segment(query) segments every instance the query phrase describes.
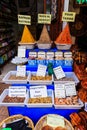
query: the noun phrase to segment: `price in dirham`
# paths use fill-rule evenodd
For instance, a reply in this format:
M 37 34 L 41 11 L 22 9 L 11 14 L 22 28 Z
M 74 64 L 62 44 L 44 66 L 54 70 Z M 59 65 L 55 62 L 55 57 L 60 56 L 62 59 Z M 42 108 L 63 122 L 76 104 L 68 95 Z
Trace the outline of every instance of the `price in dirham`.
M 29 25 L 31 25 L 31 16 L 27 15 L 18 15 L 18 24 Z
M 51 24 L 51 14 L 38 14 L 38 23 L 41 24 Z

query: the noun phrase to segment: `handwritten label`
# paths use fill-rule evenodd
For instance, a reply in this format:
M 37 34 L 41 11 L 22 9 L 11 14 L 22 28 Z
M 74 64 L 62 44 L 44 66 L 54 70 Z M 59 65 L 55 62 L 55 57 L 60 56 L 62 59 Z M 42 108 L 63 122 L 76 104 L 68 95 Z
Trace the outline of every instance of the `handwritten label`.
M 38 23 L 41 24 L 51 24 L 51 14 L 38 14 Z
M 85 102 L 85 109 L 84 109 L 87 113 L 87 102 Z
M 46 86 L 30 86 L 30 96 L 31 98 L 42 97 L 47 97 L 47 90 Z
M 9 96 L 12 97 L 26 97 L 26 86 L 19 86 L 21 87 L 17 86 L 10 86 L 9 89 Z
M 62 21 L 69 22 L 74 22 L 75 21 L 75 17 L 76 13 L 74 12 L 63 12 L 62 17 Z
M 25 57 L 26 47 L 24 46 L 18 46 L 18 57 Z
M 31 25 L 31 16 L 27 15 L 18 15 L 18 24 L 29 25 Z
M 75 86 L 75 82 L 71 81 L 70 81 L 66 83 L 65 82 L 65 86 L 66 96 L 72 96 L 77 95 Z
M 54 52 L 47 52 L 47 60 L 49 58 L 53 58 L 54 56 Z
M 37 52 L 29 52 L 29 57 L 35 57 L 36 59 L 37 55 Z
M 56 127 L 60 126 L 64 128 L 65 126 L 64 118 L 62 116 L 54 115 L 48 115 L 47 118 L 47 125 L 54 127 Z
M 42 58 L 45 59 L 45 52 L 44 51 L 40 51 L 39 53 L 38 51 L 38 58 Z
M 17 71 L 16 76 L 18 76 L 25 77 L 26 75 L 26 66 L 22 65 L 18 65 L 20 66 L 17 66 Z
M 61 78 L 65 77 L 65 74 L 61 66 L 59 66 L 53 69 L 55 75 L 57 79 L 61 79 Z
M 66 97 L 65 93 L 65 89 L 64 84 L 55 84 L 54 88 L 55 86 L 55 97 L 58 98 L 65 98 Z
M 45 77 L 46 73 L 47 66 L 39 64 L 38 67 L 37 73 L 36 74 L 37 76 L 41 76 Z
M 63 57 L 63 52 L 55 52 L 55 57 Z

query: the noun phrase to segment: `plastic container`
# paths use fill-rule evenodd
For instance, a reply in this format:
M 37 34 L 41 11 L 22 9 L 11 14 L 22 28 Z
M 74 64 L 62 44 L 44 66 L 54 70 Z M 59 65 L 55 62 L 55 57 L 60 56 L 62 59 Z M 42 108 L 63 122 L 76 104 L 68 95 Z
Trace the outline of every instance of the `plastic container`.
M 46 65 L 49 65 L 47 64 L 52 63 L 54 66 L 54 60 L 46 60 Z
M 29 84 L 35 85 L 33 84 L 40 85 L 38 84 L 43 85 L 48 85 L 52 84 L 53 80 L 53 75 L 50 77 L 52 77 L 51 80 L 31 80 L 31 75 L 36 75 L 36 72 L 33 72 L 33 71 L 29 73 L 28 78 Z
M 50 43 L 37 43 L 37 47 L 40 49 L 50 49 L 52 44 Z
M 46 64 L 46 60 L 41 60 L 37 59 L 37 67 L 39 64 L 44 65 Z
M 16 72 L 18 71 L 9 71 L 2 80 L 4 83 L 9 84 L 27 84 L 28 78 L 28 74 L 29 76 L 30 71 L 26 71 L 27 79 L 25 80 L 11 80 L 8 78 L 12 75 L 15 75 L 16 77 Z
M 72 78 L 73 80 L 74 82 L 75 80 L 75 84 L 76 86 L 79 82 L 79 79 L 77 77 L 74 72 L 65 72 L 65 77 L 68 78 Z M 57 84 L 58 83 L 63 84 L 68 82 L 70 81 L 65 81 L 57 80 L 56 82 L 54 77 L 54 83 Z
M 58 105 L 54 104 L 55 109 L 80 109 L 85 105 L 81 102 L 80 98 L 78 101 L 79 105 Z
M 19 43 L 21 46 L 25 46 L 27 50 L 28 49 L 34 49 L 35 45 L 35 43 L 23 43 L 19 42 Z
M 57 49 L 60 50 L 69 50 L 71 47 L 71 43 L 70 45 L 66 44 L 56 44 Z
M 64 52 L 64 66 L 72 66 L 73 64 L 72 52 Z
M 27 98 L 25 96 L 25 99 L 23 103 L 14 103 L 16 102 L 12 103 L 4 102 L 3 101 L 6 96 L 7 94 L 8 96 L 9 89 L 5 89 L 1 95 L 0 98 L 0 106 L 25 106 L 26 102 L 27 102 Z M 27 95 L 27 94 L 26 93 L 26 95 Z
M 36 107 L 34 108 L 40 107 L 38 108 L 44 107 L 42 108 L 47 107 L 52 107 L 54 103 L 54 99 L 53 90 L 52 89 L 48 89 L 47 92 L 47 96 L 50 97 L 51 97 L 52 101 L 52 103 L 28 103 L 29 99 L 29 97 L 28 95 L 27 102 L 26 106 L 29 107 Z
M 28 63 L 28 65 L 31 66 L 36 66 L 37 64 L 37 60 L 30 60 L 29 58 Z

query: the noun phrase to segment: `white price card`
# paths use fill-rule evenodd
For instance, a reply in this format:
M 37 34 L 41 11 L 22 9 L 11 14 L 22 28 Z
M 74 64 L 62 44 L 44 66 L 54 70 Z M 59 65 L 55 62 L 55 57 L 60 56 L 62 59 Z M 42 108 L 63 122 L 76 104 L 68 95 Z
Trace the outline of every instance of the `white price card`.
M 65 86 L 66 96 L 73 96 L 77 95 L 76 91 L 75 82 L 74 81 L 70 81 L 66 83 L 65 82 Z
M 18 23 L 20 24 L 27 25 L 31 25 L 31 16 L 27 15 L 19 15 L 18 13 Z
M 18 46 L 18 57 L 25 57 L 26 49 L 26 47 L 24 46 Z
M 25 77 L 26 75 L 26 66 L 24 65 L 18 65 L 17 68 L 16 76 L 18 76 Z
M 56 115 L 50 115 L 50 113 L 47 117 L 47 125 L 54 127 L 58 127 L 59 126 L 64 128 L 65 126 L 64 118 L 62 116 Z
M 55 75 L 57 79 L 61 79 L 61 78 L 65 77 L 65 74 L 61 66 L 59 66 L 53 69 Z
M 85 109 L 84 109 L 87 113 L 87 102 L 85 102 Z
M 66 97 L 65 93 L 65 89 L 64 84 L 56 84 L 54 85 L 55 91 L 55 97 L 58 98 L 65 98 Z
M 9 86 L 9 96 L 12 97 L 26 97 L 26 86 Z
M 45 97 L 47 97 L 47 90 L 46 86 L 30 86 L 30 98 Z
M 45 77 L 46 73 L 47 66 L 39 64 L 38 67 L 36 75 L 38 76 L 42 76 Z

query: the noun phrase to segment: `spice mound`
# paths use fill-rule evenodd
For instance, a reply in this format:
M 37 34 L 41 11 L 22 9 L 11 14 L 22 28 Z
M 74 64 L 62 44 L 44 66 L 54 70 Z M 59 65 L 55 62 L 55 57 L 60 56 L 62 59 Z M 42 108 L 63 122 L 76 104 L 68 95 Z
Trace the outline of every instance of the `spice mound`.
M 32 75 L 31 78 L 31 80 L 52 80 L 52 76 L 46 75 L 48 76 L 42 77 L 44 76 L 36 76 Z
M 25 99 L 24 97 L 9 97 L 8 95 L 4 98 L 3 102 L 10 103 L 23 103 Z
M 9 78 L 9 80 L 26 80 L 27 78 L 27 76 L 23 77 L 14 75 L 11 75 Z
M 50 97 L 41 97 L 39 98 L 30 98 L 28 102 L 29 103 L 52 103 L 52 98 Z

